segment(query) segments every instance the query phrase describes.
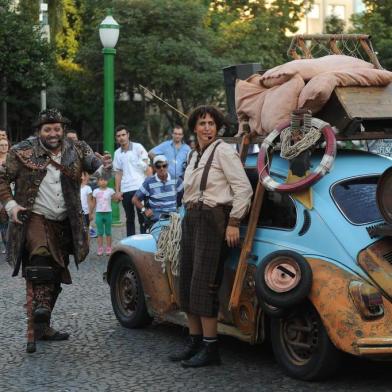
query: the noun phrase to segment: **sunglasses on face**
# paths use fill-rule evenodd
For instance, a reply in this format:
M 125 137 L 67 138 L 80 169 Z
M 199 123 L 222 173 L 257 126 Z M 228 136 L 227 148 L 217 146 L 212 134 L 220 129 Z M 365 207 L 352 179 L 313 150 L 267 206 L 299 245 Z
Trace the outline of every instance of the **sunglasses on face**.
M 165 164 L 160 165 L 159 164 L 155 165 L 155 167 L 156 169 L 167 168 L 167 167 L 169 165 Z

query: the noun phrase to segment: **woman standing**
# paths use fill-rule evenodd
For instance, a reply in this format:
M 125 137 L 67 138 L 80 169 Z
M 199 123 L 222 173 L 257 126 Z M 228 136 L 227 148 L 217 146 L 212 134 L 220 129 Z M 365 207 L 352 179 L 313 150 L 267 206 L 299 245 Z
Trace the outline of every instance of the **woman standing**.
M 4 248 L 3 247 L 2 253 L 6 253 L 6 247 L 7 243 L 6 239 L 8 226 L 8 215 L 5 209 L 1 203 L 0 204 L 0 233 Z M 10 145 L 8 139 L 0 136 L 0 170 L 4 167 Z
M 184 178 L 184 200 L 186 212 L 183 222 L 182 231 L 180 277 L 180 307 L 187 315 L 190 336 L 184 350 L 169 357 L 173 361 L 181 361 L 182 367 L 197 367 L 220 364 L 217 337 L 218 293 L 223 275 L 223 269 L 228 247 L 236 247 L 239 243 L 239 227 L 241 219 L 246 215 L 251 201 L 252 189 L 237 153 L 231 146 L 221 140 L 217 140 L 217 132 L 224 124 L 224 115 L 213 106 L 200 106 L 191 113 L 187 126 L 196 133 L 197 143 L 196 151 L 191 156 Z

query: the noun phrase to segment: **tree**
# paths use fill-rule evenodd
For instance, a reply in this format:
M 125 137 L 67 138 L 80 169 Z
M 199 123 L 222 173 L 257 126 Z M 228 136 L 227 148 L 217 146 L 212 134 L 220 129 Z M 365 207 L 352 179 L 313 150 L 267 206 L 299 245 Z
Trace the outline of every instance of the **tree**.
M 211 50 L 215 38 L 205 26 L 204 22 L 208 9 L 195 0 L 113 0 L 113 14 L 121 27 L 116 59 L 116 74 L 117 100 L 116 104 L 117 122 L 124 122 L 139 129 L 141 138 L 150 144 L 157 144 L 164 135 L 164 130 L 176 123 L 184 123 L 184 118 L 163 102 L 147 93 L 140 85 L 144 86 L 161 99 L 182 112 L 187 112 L 198 104 L 219 100 L 223 84 L 221 73 L 222 61 L 215 56 Z M 102 57 L 97 28 L 105 16 L 104 11 L 89 7 L 93 2 L 86 2 L 84 13 L 89 19 L 88 27 L 82 33 L 83 40 L 77 59 L 80 64 L 84 81 L 77 90 L 81 92 L 81 86 L 88 88 L 90 96 L 85 102 L 101 102 L 102 92 Z M 135 94 L 141 97 L 141 102 L 133 101 Z M 100 106 L 95 104 L 95 109 L 102 110 Z M 91 106 L 82 110 L 94 110 Z M 102 118 L 97 112 L 96 118 Z M 133 119 L 129 113 L 134 113 Z
M 51 48 L 43 37 L 37 24 L 38 14 L 34 14 L 28 9 L 14 9 L 12 0 L 0 0 L 0 12 L 3 20 L 0 26 L 0 72 L 1 78 L 0 101 L 2 102 L 1 121 L 1 126 L 12 131 L 12 136 L 16 139 L 16 133 L 24 129 L 30 130 L 32 119 L 36 116 L 39 106 L 39 92 L 44 82 L 49 83 L 52 66 Z
M 92 140 L 101 139 L 102 115 L 103 58 L 98 35 L 98 26 L 106 15 L 105 7 L 111 7 L 115 18 L 121 26 L 116 58 L 116 123 L 126 123 L 132 127 L 133 136 L 147 144 L 157 144 L 165 135 L 165 130 L 176 123 L 185 123 L 185 119 L 164 102 L 185 113 L 197 105 L 210 102 L 220 105 L 224 102 L 222 67 L 239 63 L 260 62 L 265 69 L 287 61 L 286 53 L 290 39 L 285 34 L 296 31 L 296 23 L 311 5 L 313 1 L 267 0 L 66 0 L 53 0 L 50 4 L 50 26 L 56 37 L 58 67 L 56 71 L 56 81 L 48 92 L 48 102 L 59 107 L 73 120 L 75 126 L 83 130 L 83 137 Z M 141 84 L 154 93 L 160 100 L 144 90 Z M 133 99 L 141 97 L 141 102 Z
M 355 15 L 352 19 L 353 25 L 353 32 L 364 33 L 372 36 L 373 45 L 377 53 L 381 64 L 386 68 L 390 70 L 392 69 L 392 2 L 389 0 L 364 0 L 366 10 L 363 13 Z
M 277 0 L 270 2 L 260 0 L 256 1 L 242 0 L 215 0 L 211 2 L 209 22 L 210 26 L 216 33 L 218 37 L 217 53 L 230 61 L 231 64 L 236 63 L 259 62 L 263 68 L 269 68 L 287 61 L 286 53 L 290 39 L 286 36 L 288 31 L 294 33 L 297 29 L 296 24 L 311 6 L 312 2 L 300 1 Z
M 325 18 L 324 25 L 324 33 L 329 34 L 340 34 L 344 32 L 345 30 L 345 21 L 334 14 L 333 14 Z
M 77 67 L 75 59 L 79 50 L 79 45 L 81 29 L 81 19 L 79 11 L 79 2 L 75 0 L 63 0 L 62 4 L 60 18 L 61 16 L 61 28 L 55 35 L 55 40 L 58 66 L 69 67 Z

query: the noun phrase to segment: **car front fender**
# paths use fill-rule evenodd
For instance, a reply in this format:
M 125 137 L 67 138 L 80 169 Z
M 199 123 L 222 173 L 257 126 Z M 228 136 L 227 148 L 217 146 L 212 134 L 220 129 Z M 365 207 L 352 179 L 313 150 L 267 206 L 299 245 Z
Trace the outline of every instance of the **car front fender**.
M 142 251 L 133 247 L 118 245 L 114 249 L 109 259 L 106 276 L 107 281 L 110 286 L 111 280 L 111 273 L 114 265 L 119 256 L 124 254 L 128 256 L 134 264 L 141 280 L 149 313 L 152 315 L 162 315 L 170 311 L 174 310 L 176 306 L 175 301 L 170 288 L 167 276 L 162 270 L 160 263 L 155 261 L 153 253 Z

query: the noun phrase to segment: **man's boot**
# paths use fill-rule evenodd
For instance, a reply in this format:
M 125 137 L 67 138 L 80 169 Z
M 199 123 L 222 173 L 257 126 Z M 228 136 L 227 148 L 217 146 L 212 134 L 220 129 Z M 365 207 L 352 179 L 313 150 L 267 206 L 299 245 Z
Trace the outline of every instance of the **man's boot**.
M 58 331 L 51 327 L 45 324 L 44 328 L 43 333 L 38 339 L 38 340 L 49 341 L 59 341 L 68 340 L 68 339 L 70 335 L 66 332 L 62 332 Z
M 33 284 L 34 296 L 34 300 L 35 304 L 33 312 L 33 318 L 35 323 L 46 323 L 50 320 L 51 310 L 51 301 L 52 293 L 53 289 L 52 284 Z
M 215 340 L 211 342 L 203 340 L 201 349 L 193 356 L 190 359 L 181 361 L 181 366 L 185 368 L 193 368 L 214 365 L 220 365 L 221 363 L 218 346 L 218 342 Z
M 50 326 L 51 317 L 49 317 L 48 321 L 40 325 L 40 332 L 37 336 L 37 340 L 52 341 L 58 341 L 67 340 L 70 336 L 68 333 L 55 330 L 54 328 Z M 59 295 L 62 290 L 59 282 L 54 283 L 54 288 L 51 303 L 51 311 L 53 311 L 56 302 Z
M 185 346 L 181 351 L 169 355 L 169 359 L 174 362 L 176 362 L 189 359 L 193 357 L 200 349 L 202 344 L 202 335 L 190 335 L 187 339 Z

